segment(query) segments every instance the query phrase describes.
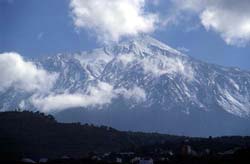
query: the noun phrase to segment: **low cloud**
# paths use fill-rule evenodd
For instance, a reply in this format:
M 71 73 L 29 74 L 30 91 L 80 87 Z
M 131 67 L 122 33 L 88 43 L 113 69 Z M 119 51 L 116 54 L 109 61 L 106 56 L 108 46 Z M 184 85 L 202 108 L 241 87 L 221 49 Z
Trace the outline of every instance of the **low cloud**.
M 85 93 L 75 93 L 71 94 L 69 93 L 55 94 L 53 93 L 47 96 L 35 95 L 31 98 L 31 101 L 33 105 L 44 112 L 56 112 L 61 111 L 68 108 L 83 107 L 97 106 L 101 106 L 106 104 L 110 104 L 114 98 L 116 98 L 120 96 L 122 96 L 127 99 L 128 99 L 132 98 L 138 102 L 141 101 L 145 100 L 146 96 L 144 90 L 138 87 L 135 87 L 130 89 L 120 88 L 114 89 L 113 86 L 105 82 L 99 82 L 95 85 L 89 87 L 87 92 Z
M 143 59 L 142 63 L 144 71 L 147 73 L 150 73 L 154 75 L 155 76 L 160 76 L 164 74 L 180 75 L 186 79 L 188 80 L 192 80 L 194 76 L 194 73 L 192 67 L 186 62 L 185 61 L 178 58 L 171 58 L 164 56 L 156 56 L 152 58 L 147 58 Z
M 166 74 L 177 76 L 175 75 L 181 75 L 184 79 L 191 80 L 194 78 L 194 71 L 192 67 L 189 63 L 184 60 L 177 58 L 173 58 L 162 55 L 159 55 L 155 54 L 151 57 L 152 56 L 148 56 L 146 57 L 141 59 L 141 58 L 131 53 L 127 54 L 121 54 L 118 58 L 118 59 L 123 65 L 125 67 L 134 62 L 135 66 L 136 64 L 140 65 L 143 70 L 145 74 L 150 74 L 156 77 Z
M 57 79 L 58 75 L 55 73 L 51 73 L 39 67 L 33 63 L 24 59 L 21 55 L 17 53 L 12 52 L 10 53 L 6 53 L 0 54 L 0 92 L 3 92 L 10 88 L 14 88 L 18 93 L 19 91 L 24 92 L 31 93 L 31 97 L 26 100 L 22 100 L 19 106 L 25 108 L 29 104 L 33 106 L 37 109 L 44 112 L 57 112 L 68 108 L 81 107 L 100 106 L 111 103 L 113 99 L 121 96 L 126 99 L 131 99 L 137 102 L 145 101 L 146 97 L 146 94 L 144 90 L 137 86 L 132 87 L 127 89 L 123 87 L 114 88 L 111 84 L 105 82 L 99 81 L 95 84 L 92 84 L 88 87 L 86 92 L 82 93 L 79 92 L 73 93 L 64 92 L 58 93 L 52 89 Z
M 50 90 L 50 89 L 53 85 L 57 77 L 57 75 L 53 73 L 50 73 L 41 68 L 38 68 L 34 63 L 24 60 L 20 54 L 14 52 L 10 52 L 8 53 L 4 53 L 0 54 L 0 92 L 5 90 L 11 87 L 17 90 L 20 90 L 28 92 L 45 92 Z
M 40 95 L 38 96 L 36 95 L 31 98 L 31 101 L 34 106 L 40 109 L 45 112 L 51 112 L 60 111 L 64 109 L 78 107 L 84 107 L 98 105 L 102 105 L 110 103 L 112 99 L 116 96 L 113 92 L 113 88 L 112 86 L 108 84 L 103 82 L 99 82 L 96 86 L 92 86 L 88 88 L 88 90 L 86 94 L 80 93 L 75 93 L 71 94 L 69 93 L 57 94 L 53 93 L 45 97 Z
M 31 97 L 26 100 L 21 101 L 20 107 L 24 108 L 31 105 L 36 109 L 45 112 L 58 112 L 68 108 L 85 107 L 98 107 L 112 103 L 112 100 L 121 97 L 125 99 L 140 103 L 145 101 L 147 96 L 145 90 L 136 85 L 129 87 L 115 87 L 107 82 L 99 81 L 89 84 L 89 85 L 86 91 L 71 93 L 64 91 L 54 90 L 53 88 L 59 74 L 48 72 L 35 64 L 22 58 L 22 56 L 16 53 L 4 53 L 0 55 L 0 73 L 1 77 L 0 82 L 0 91 L 4 92 L 7 88 L 13 88 L 18 91 L 31 93 Z M 178 58 L 173 58 L 156 54 L 142 58 L 132 53 L 128 54 L 121 54 L 116 58 L 124 67 L 136 65 L 142 68 L 143 72 L 146 74 L 150 74 L 157 77 L 166 74 L 173 76 L 179 75 L 189 80 L 193 80 L 193 72 L 192 67 L 188 65 L 185 61 Z M 83 62 L 82 66 L 86 66 Z
M 85 29 L 94 30 L 96 33 L 99 41 L 104 42 L 115 41 L 119 41 L 121 37 L 126 36 L 135 36 L 141 33 L 149 33 L 154 31 L 156 27 L 156 23 L 158 22 L 158 17 L 156 14 L 145 12 L 145 0 L 71 0 L 70 2 L 71 14 L 72 14 L 75 26 L 79 29 Z
M 126 99 L 131 99 L 136 101 L 137 102 L 145 101 L 146 99 L 146 95 L 145 91 L 141 88 L 137 86 L 132 87 L 134 88 L 128 89 L 124 89 L 124 88 L 119 91 L 121 95 L 122 94 Z

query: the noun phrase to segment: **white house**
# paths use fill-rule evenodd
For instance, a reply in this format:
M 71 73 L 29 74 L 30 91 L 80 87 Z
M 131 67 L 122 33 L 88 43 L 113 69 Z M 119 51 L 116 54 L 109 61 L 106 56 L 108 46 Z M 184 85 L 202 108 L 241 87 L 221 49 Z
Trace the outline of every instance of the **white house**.
M 149 158 L 150 159 L 143 159 L 139 160 L 139 164 L 153 164 L 153 162 L 154 164 L 153 159 Z

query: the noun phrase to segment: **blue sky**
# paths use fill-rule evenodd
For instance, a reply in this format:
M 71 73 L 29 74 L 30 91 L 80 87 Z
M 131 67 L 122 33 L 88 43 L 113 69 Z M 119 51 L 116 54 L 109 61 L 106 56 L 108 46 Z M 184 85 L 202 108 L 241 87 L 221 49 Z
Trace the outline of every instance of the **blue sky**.
M 45 55 L 53 55 L 59 53 L 73 53 L 92 49 L 103 45 L 98 37 L 101 31 L 91 30 L 91 27 L 101 25 L 94 22 L 87 22 L 90 28 L 85 25 L 76 25 L 75 21 L 72 17 L 72 6 L 70 7 L 71 0 L 0 0 L 0 53 L 14 51 L 19 53 L 27 58 L 39 57 Z M 171 0 L 159 0 L 154 3 L 146 1 L 142 9 L 146 13 L 158 14 L 159 18 L 157 27 L 141 27 L 144 29 L 137 29 L 140 33 L 140 30 L 175 48 L 187 49 L 187 54 L 201 60 L 212 63 L 228 66 L 234 66 L 250 70 L 250 60 L 249 31 L 248 27 L 241 33 L 232 31 L 228 26 L 229 21 L 224 22 L 218 18 L 212 19 L 219 25 L 215 26 L 210 22 L 201 23 L 201 19 L 212 7 L 217 9 L 215 14 L 226 12 L 225 16 L 232 16 L 236 20 L 230 24 L 236 23 L 249 22 L 237 20 L 238 16 L 250 16 L 243 10 L 233 9 L 232 14 L 228 10 L 229 7 L 223 4 L 217 4 L 207 3 L 206 6 L 212 6 L 207 9 L 194 5 L 186 7 L 181 0 L 174 4 Z M 239 2 L 246 6 L 247 1 L 241 0 Z M 118 31 L 120 41 L 120 36 L 124 35 L 123 31 Z M 95 18 L 84 18 L 83 21 L 87 21 Z M 164 20 L 172 19 L 164 24 Z M 238 45 L 234 42 L 244 42 Z M 225 35 L 229 33 L 233 33 L 231 36 Z M 223 26 L 224 23 L 227 27 Z M 236 7 L 241 8 L 241 6 Z

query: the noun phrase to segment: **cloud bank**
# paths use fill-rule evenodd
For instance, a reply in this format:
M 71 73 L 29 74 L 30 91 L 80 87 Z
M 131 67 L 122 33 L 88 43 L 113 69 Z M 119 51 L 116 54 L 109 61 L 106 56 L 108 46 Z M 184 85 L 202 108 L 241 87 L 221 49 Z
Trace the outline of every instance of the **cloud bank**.
M 184 0 L 172 0 L 176 7 L 180 12 L 186 11 L 191 12 L 198 14 L 202 25 L 204 26 L 206 30 L 210 30 L 214 31 L 219 34 L 224 41 L 229 45 L 244 46 L 250 41 L 250 4 L 249 0 L 188 0 L 190 1 Z
M 33 63 L 24 59 L 20 54 L 13 52 L 8 53 L 4 53 L 0 54 L 0 93 L 4 93 L 8 88 L 14 88 L 18 92 L 30 93 L 31 97 L 26 98 L 20 102 L 20 107 L 25 108 L 26 105 L 35 107 L 35 109 L 45 112 L 58 112 L 65 109 L 70 108 L 80 107 L 101 106 L 106 104 L 110 104 L 114 98 L 122 97 L 126 99 L 130 99 L 134 101 L 139 102 L 146 100 L 146 94 L 144 90 L 137 86 L 128 89 L 123 87 L 114 88 L 111 84 L 102 81 L 98 81 L 89 85 L 86 92 L 69 93 L 66 91 L 57 91 L 53 90 L 53 87 L 56 83 L 58 77 L 58 73 L 51 73 L 39 67 Z
M 118 41 L 121 37 L 126 36 L 135 36 L 141 33 L 149 33 L 154 31 L 156 27 L 156 24 L 158 20 L 158 16 L 156 14 L 150 13 L 145 12 L 145 0 L 70 0 L 71 15 L 72 14 L 75 26 L 80 29 L 85 28 L 96 31 L 97 36 L 99 41 L 103 42 Z
M 60 111 L 64 109 L 78 107 L 84 107 L 98 105 L 102 105 L 110 103 L 111 101 L 115 96 L 113 92 L 113 88 L 112 86 L 108 84 L 103 82 L 99 82 L 96 86 L 92 86 L 88 88 L 88 92 L 86 94 L 82 93 L 72 93 L 74 94 L 67 93 L 57 94 L 53 93 L 47 96 L 35 95 L 31 98 L 31 101 L 34 106 L 40 109 L 44 112 L 51 112 Z
M 53 85 L 57 77 L 57 75 L 55 74 L 49 73 L 44 70 L 45 69 L 39 68 L 33 63 L 25 60 L 24 60 L 20 54 L 14 52 L 10 52 L 8 53 L 4 53 L 0 54 L 0 91 L 3 91 L 11 87 L 15 89 L 24 91 L 29 92 L 45 92 L 49 90 Z
M 55 94 L 53 93 L 47 96 L 40 96 L 34 95 L 31 99 L 32 104 L 44 112 L 56 112 L 61 111 L 68 108 L 84 107 L 95 106 L 100 106 L 111 103 L 113 99 L 122 96 L 127 99 L 131 99 L 132 97 L 135 101 L 139 102 L 145 100 L 146 96 L 145 91 L 139 87 L 135 87 L 130 89 L 120 88 L 115 89 L 112 85 L 108 84 L 109 83 L 99 81 L 97 84 L 89 87 L 87 92 L 85 93 L 77 93 L 69 94 L 71 93 Z

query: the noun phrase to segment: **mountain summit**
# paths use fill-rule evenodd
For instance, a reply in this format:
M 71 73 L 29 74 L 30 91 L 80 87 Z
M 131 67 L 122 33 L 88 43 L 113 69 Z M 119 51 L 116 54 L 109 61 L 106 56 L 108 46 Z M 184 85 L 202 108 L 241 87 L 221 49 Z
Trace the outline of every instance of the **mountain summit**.
M 67 122 L 76 121 L 107 125 L 124 130 L 149 131 L 155 131 L 165 133 L 189 135 L 195 136 L 218 135 L 250 135 L 250 124 L 250 72 L 241 70 L 237 68 L 228 68 L 199 61 L 188 56 L 148 36 L 144 36 L 135 39 L 87 52 L 72 54 L 61 54 L 34 61 L 38 67 L 57 74 L 57 79 L 50 91 L 30 93 L 14 89 L 13 88 L 1 93 L 0 109 L 4 110 L 13 109 L 17 107 L 32 110 L 39 110 L 53 113 L 58 120 Z

